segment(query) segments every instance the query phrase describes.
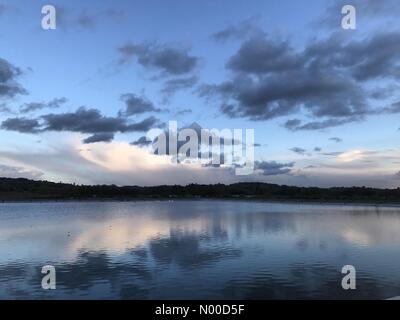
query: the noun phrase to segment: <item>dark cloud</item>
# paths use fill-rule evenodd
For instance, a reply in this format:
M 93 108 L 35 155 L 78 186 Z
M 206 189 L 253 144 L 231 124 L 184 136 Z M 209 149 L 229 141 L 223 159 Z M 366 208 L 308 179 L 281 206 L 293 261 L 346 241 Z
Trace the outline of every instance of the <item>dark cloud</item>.
M 384 87 L 376 87 L 372 88 L 369 92 L 369 96 L 371 99 L 380 100 L 386 99 L 389 98 L 395 94 L 398 90 L 399 89 L 398 86 L 394 85 L 388 85 Z
M 198 63 L 198 58 L 189 54 L 188 49 L 178 47 L 167 44 L 153 43 L 146 43 L 142 44 L 127 44 L 118 48 L 118 50 L 121 56 L 119 60 L 120 64 L 124 64 L 135 58 L 139 64 L 146 68 L 153 69 L 161 72 L 162 75 L 174 75 L 174 76 L 186 74 L 192 72 L 196 67 Z
M 20 68 L 16 67 L 11 64 L 6 60 L 0 58 L 0 98 L 12 98 L 20 94 L 25 94 L 28 92 L 24 88 L 20 86 L 18 82 L 16 81 L 18 77 L 22 74 L 22 70 Z
M 161 127 L 163 126 L 159 121 L 158 119 L 153 116 L 149 117 L 144 119 L 139 122 L 126 125 L 124 129 L 120 131 L 123 132 L 141 132 L 148 131 L 153 128 L 157 127 Z
M 293 151 L 293 152 L 301 155 L 305 155 L 307 151 L 307 150 L 304 149 L 299 147 L 294 147 L 289 150 Z
M 36 133 L 40 131 L 40 125 L 38 120 L 37 119 L 33 119 L 21 118 L 15 117 L 17 118 L 10 118 L 2 122 L 1 127 L 1 129 L 12 131 L 15 131 L 23 133 Z
M 238 114 L 238 113 L 235 106 L 233 104 L 223 103 L 220 107 L 220 111 L 224 114 L 230 118 L 236 118 Z
M 112 133 L 97 133 L 83 140 L 83 143 L 87 144 L 99 142 L 111 142 L 114 138 L 114 134 Z
M 305 170 L 310 169 L 314 169 L 318 167 L 314 165 L 309 165 L 303 168 Z
M 133 145 L 142 147 L 147 146 L 153 143 L 151 140 L 146 140 L 148 139 L 144 136 L 141 136 L 140 138 L 130 144 Z
M 383 108 L 382 113 L 391 114 L 400 113 L 400 101 L 399 101 L 391 104 L 390 106 Z
M 126 106 L 125 110 L 120 112 L 120 115 L 126 116 L 128 117 L 134 115 L 136 115 L 148 112 L 159 112 L 163 110 L 156 108 L 155 107 L 152 102 L 145 97 L 136 95 L 131 93 L 128 93 L 126 94 L 121 95 L 121 100 L 125 102 Z
M 5 104 L 3 103 L 4 104 L 0 104 L 0 114 L 12 114 L 13 112 L 11 108 Z
M 321 154 L 325 156 L 336 157 L 340 155 L 344 152 L 341 151 L 337 151 L 339 152 L 325 152 Z
M 177 116 L 181 116 L 192 113 L 192 110 L 190 109 L 181 109 L 183 110 L 179 110 L 174 114 Z
M 122 133 L 129 132 L 136 132 L 147 131 L 159 124 L 158 121 L 155 117 L 149 117 L 137 123 L 128 123 L 126 118 L 122 117 L 107 117 L 102 115 L 98 109 L 88 109 L 81 107 L 76 112 L 60 114 L 49 114 L 41 117 L 45 122 L 45 131 L 68 131 L 84 133 L 100 134 L 122 132 Z
M 353 116 L 347 118 L 337 119 L 333 118 L 321 121 L 313 121 L 303 124 L 300 120 L 296 119 L 290 120 L 285 123 L 284 126 L 288 129 L 292 131 L 309 130 L 322 130 L 326 128 L 339 126 L 345 124 L 352 122 L 364 120 L 364 116 Z
M 21 106 L 20 107 L 19 109 L 21 113 L 27 113 L 47 108 L 51 108 L 55 109 L 60 107 L 68 101 L 67 98 L 63 97 L 61 98 L 55 98 L 52 100 L 48 102 L 35 102 L 27 103 Z
M 294 166 L 294 162 L 288 163 L 279 163 L 275 161 L 269 161 L 271 162 L 263 161 L 256 161 L 255 164 L 255 170 L 261 171 L 262 175 L 268 176 L 272 176 L 277 175 L 286 174 L 291 172 L 291 168 Z
M 101 133 L 110 132 L 125 131 L 127 126 L 125 118 L 119 117 L 107 117 L 102 115 L 98 109 L 87 109 L 84 107 L 80 107 L 77 111 L 69 113 L 53 114 L 48 114 L 41 117 L 45 121 L 44 130 L 47 131 L 68 131 L 86 133 Z
M 313 70 L 300 70 L 287 73 L 282 73 L 271 76 L 261 76 L 256 79 L 248 75 L 240 74 L 235 76 L 233 80 L 218 85 L 201 88 L 200 95 L 204 96 L 216 94 L 223 99 L 221 111 L 232 117 L 244 117 L 253 120 L 266 120 L 294 113 L 303 107 L 316 116 L 345 117 L 356 114 L 365 113 L 366 103 L 361 90 L 352 80 L 336 74 L 328 74 Z
M 251 17 L 235 25 L 231 25 L 215 33 L 210 37 L 217 42 L 225 42 L 229 40 L 233 40 L 244 39 L 252 35 L 260 33 L 263 34 L 262 30 L 258 27 L 259 21 L 259 17 Z
M 321 152 L 322 150 L 323 149 L 319 147 L 315 147 L 314 150 L 316 152 Z
M 147 131 L 155 127 L 159 127 L 160 123 L 158 119 L 154 117 L 149 117 L 137 122 L 130 122 L 126 117 L 109 117 L 102 115 L 100 111 L 96 109 L 89 109 L 81 107 L 74 112 L 57 114 L 46 114 L 36 119 L 18 118 L 10 118 L 2 122 L 1 128 L 7 130 L 25 133 L 33 133 L 49 131 L 63 131 L 76 132 L 93 135 L 83 141 L 89 143 L 103 141 L 110 141 L 115 133 L 140 132 Z
M 341 138 L 335 137 L 331 137 L 333 138 L 328 139 L 337 143 L 339 143 L 343 141 Z
M 173 154 L 170 151 L 170 133 L 172 134 L 176 134 L 178 136 L 181 131 L 187 129 L 191 129 L 192 131 L 193 129 L 196 134 L 198 139 L 197 140 L 198 151 L 200 154 L 201 142 L 201 131 L 203 128 L 197 123 L 192 123 L 191 125 L 183 127 L 178 129 L 177 132 L 171 132 L 169 130 L 165 130 L 162 134 L 155 138 L 153 142 L 151 143 L 155 143 L 164 136 L 161 135 L 164 135 L 166 140 L 165 153 L 167 155 Z M 177 139 L 177 150 L 179 154 L 179 149 L 189 141 L 189 137 L 187 140 L 183 141 Z M 153 153 L 163 155 L 160 151 L 155 148 Z
M 296 69 L 303 66 L 304 62 L 304 57 L 295 53 L 287 41 L 268 39 L 264 36 L 257 36 L 259 37 L 254 37 L 244 42 L 236 54 L 231 57 L 227 64 L 228 68 L 234 71 L 258 74 L 263 74 L 277 72 L 284 72 L 289 70 Z
M 400 73 L 399 57 L 398 53 L 400 49 L 400 32 L 381 32 L 370 37 L 356 41 L 345 41 L 344 38 L 336 35 L 330 37 L 322 41 L 316 41 L 306 49 L 305 54 L 315 61 L 315 65 L 333 70 L 344 71 L 348 72 L 350 76 L 359 81 L 364 81 L 379 78 L 392 78 L 399 79 Z
M 198 78 L 195 76 L 192 76 L 188 77 L 182 78 L 178 78 L 167 80 L 164 84 L 162 89 L 162 93 L 168 97 L 176 93 L 177 91 L 182 90 L 186 90 L 191 88 L 198 82 Z
M 293 131 L 300 130 L 317 130 L 363 120 L 369 115 L 400 112 L 396 105 L 389 108 L 372 107 L 369 99 L 370 93 L 368 87 L 372 81 L 385 80 L 388 85 L 400 77 L 400 56 L 396 53 L 400 51 L 400 32 L 385 32 L 359 40 L 350 41 L 344 37 L 333 35 L 325 39 L 314 40 L 302 50 L 294 50 L 288 41 L 273 39 L 264 35 L 258 35 L 246 40 L 228 62 L 227 67 L 231 72 L 231 79 L 219 84 L 202 84 L 198 90 L 199 96 L 219 103 L 221 112 L 231 118 L 246 118 L 252 120 L 267 120 L 304 111 L 307 116 L 319 119 L 303 123 L 298 119 L 292 119 L 285 122 L 285 127 Z
M 283 125 L 288 129 L 294 131 L 300 126 L 302 122 L 300 121 L 302 120 L 296 119 L 293 119 L 286 121 L 287 122 Z
M 211 130 L 202 128 L 198 123 L 195 122 L 190 125 L 180 128 L 175 132 L 167 130 L 155 137 L 153 141 L 148 141 L 144 136 L 133 142 L 130 144 L 142 147 L 151 145 L 153 153 L 157 155 L 167 155 L 178 156 L 177 161 L 179 162 L 189 160 L 191 160 L 191 156 L 200 159 L 219 159 L 219 164 L 208 163 L 202 165 L 205 167 L 218 167 L 222 164 L 227 164 L 225 161 L 226 152 L 232 152 L 232 150 L 227 150 L 227 147 L 242 145 L 242 141 L 237 140 L 231 137 L 230 139 L 223 136 L 218 133 Z M 179 136 L 185 129 L 191 129 L 196 133 L 195 137 L 186 137 L 186 140 L 180 140 Z M 193 143 L 192 147 L 198 147 L 194 154 L 190 154 L 189 150 L 185 153 L 180 149 L 189 141 Z M 176 135 L 176 148 L 172 149 L 170 145 L 170 134 Z M 160 139 L 165 142 L 165 150 L 160 150 L 157 148 L 158 144 L 157 143 Z M 220 145 L 216 149 L 212 149 L 214 140 Z

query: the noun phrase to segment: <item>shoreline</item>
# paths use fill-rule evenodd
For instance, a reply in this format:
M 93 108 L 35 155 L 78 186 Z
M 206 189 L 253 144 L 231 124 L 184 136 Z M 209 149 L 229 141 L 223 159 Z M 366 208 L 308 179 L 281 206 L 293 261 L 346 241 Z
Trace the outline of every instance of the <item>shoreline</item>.
M 312 205 L 347 206 L 357 206 L 380 207 L 387 207 L 400 208 L 400 202 L 373 202 L 353 201 L 355 202 L 347 201 L 317 200 L 297 199 L 273 199 L 251 198 L 227 197 L 196 197 L 164 198 L 151 198 L 98 198 L 54 199 L 49 198 L 43 199 L 20 199 L 0 200 L 0 204 L 19 204 L 24 203 L 29 204 L 52 203 L 65 203 L 80 202 L 84 203 L 107 202 L 162 202 L 189 201 L 229 201 L 252 202 L 269 203 L 273 204 Z

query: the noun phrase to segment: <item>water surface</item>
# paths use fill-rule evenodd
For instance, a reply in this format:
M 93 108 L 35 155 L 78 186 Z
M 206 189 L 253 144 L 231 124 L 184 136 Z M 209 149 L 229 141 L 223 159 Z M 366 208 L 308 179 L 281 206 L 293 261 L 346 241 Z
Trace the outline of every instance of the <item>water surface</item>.
M 261 202 L 228 201 L 140 201 L 136 202 L 82 202 L 6 203 L 0 204 L 0 299 L 83 299 L 325 299 L 336 298 L 353 299 L 358 298 L 381 299 L 400 295 L 400 207 L 299 204 L 285 204 Z M 57 272 L 57 290 L 44 291 L 41 286 L 41 268 L 45 265 L 54 265 Z M 357 269 L 357 290 L 345 291 L 341 288 L 342 266 L 351 264 Z

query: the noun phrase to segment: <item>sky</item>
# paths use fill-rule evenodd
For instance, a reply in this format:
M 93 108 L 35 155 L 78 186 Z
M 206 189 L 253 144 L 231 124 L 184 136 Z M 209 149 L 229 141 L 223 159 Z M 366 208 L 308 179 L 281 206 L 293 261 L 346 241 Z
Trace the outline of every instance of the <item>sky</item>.
M 202 183 L 232 183 L 240 181 L 255 181 L 302 186 L 366 186 L 396 189 L 400 183 L 399 115 L 400 111 L 399 79 L 400 75 L 400 6 L 397 0 L 374 0 L 243 1 L 233 0 L 197 1 L 193 0 L 105 1 L 72 1 L 0 0 L 0 176 L 25 178 L 86 184 L 148 185 Z M 165 129 L 170 121 L 176 121 L 180 129 L 196 126 L 207 129 L 254 129 L 255 169 L 251 175 L 238 176 L 230 165 L 208 166 L 191 163 L 173 163 L 171 155 L 155 155 L 143 138 L 151 128 Z M 56 30 L 44 30 L 41 25 L 43 5 L 53 5 L 56 10 Z M 356 30 L 342 29 L 343 4 L 352 4 L 356 10 Z

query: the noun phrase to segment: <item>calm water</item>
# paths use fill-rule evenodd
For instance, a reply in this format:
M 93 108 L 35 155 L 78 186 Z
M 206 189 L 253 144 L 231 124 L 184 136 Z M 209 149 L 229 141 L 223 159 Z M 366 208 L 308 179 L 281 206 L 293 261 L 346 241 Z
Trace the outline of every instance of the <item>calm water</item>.
M 271 299 L 300 298 L 304 299 L 337 298 L 386 298 L 400 295 L 400 208 L 392 207 L 287 204 L 235 201 L 177 201 L 145 202 L 92 202 L 26 203 L 0 204 L 0 299 L 46 298 L 91 299 L 222 299 Z M 357 268 L 357 291 L 345 291 L 341 289 L 341 267 L 348 264 Z M 45 291 L 41 288 L 41 267 L 48 264 L 55 265 L 57 273 L 57 290 Z

